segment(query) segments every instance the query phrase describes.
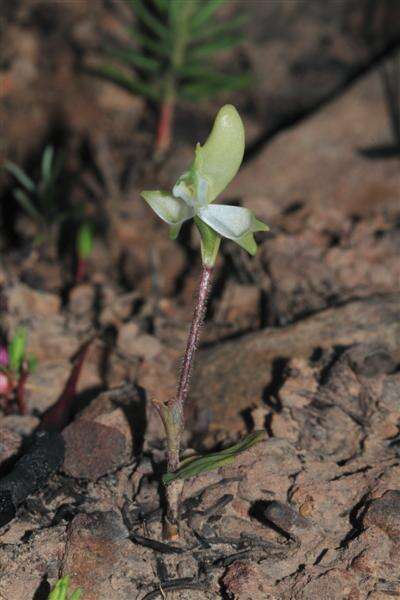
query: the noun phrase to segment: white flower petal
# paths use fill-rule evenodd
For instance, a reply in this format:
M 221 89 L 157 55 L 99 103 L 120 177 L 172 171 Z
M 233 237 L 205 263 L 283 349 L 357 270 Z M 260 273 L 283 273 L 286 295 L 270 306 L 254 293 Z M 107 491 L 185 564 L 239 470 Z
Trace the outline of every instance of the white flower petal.
M 198 214 L 200 218 L 219 234 L 230 239 L 234 240 L 240 237 L 250 230 L 253 216 L 250 210 L 241 207 L 225 205 L 216 205 L 212 204 L 199 210 Z
M 220 235 L 229 239 L 233 240 L 253 255 L 256 253 L 257 247 L 253 234 L 255 231 L 267 231 L 269 227 L 257 219 L 252 212 L 248 209 L 240 207 L 225 205 L 215 205 L 211 204 L 204 208 L 201 208 L 197 213 L 198 217 Z
M 194 216 L 194 212 L 193 208 L 189 206 L 180 198 L 176 198 L 168 193 L 157 190 L 153 191 L 145 191 L 141 193 L 141 195 L 160 218 L 170 225 L 176 225 L 180 224 Z

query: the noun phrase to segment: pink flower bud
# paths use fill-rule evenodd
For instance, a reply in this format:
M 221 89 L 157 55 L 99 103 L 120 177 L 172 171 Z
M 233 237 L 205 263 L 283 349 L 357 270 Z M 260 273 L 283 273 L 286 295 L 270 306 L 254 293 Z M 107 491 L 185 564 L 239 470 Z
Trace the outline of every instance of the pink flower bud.
M 8 366 L 9 362 L 8 350 L 7 350 L 6 346 L 0 346 L 0 365 L 7 366 Z
M 5 373 L 0 372 L 0 396 L 3 395 L 8 395 L 11 390 L 11 386 L 10 381 L 8 377 Z

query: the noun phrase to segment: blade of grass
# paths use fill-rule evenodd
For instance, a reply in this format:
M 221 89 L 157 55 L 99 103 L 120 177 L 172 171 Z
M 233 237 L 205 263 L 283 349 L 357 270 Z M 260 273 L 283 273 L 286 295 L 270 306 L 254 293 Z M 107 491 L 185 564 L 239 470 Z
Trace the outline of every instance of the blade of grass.
M 7 161 L 4 166 L 6 170 L 8 170 L 26 190 L 30 192 L 34 192 L 36 188 L 35 184 L 29 176 L 19 167 L 14 163 Z
M 22 208 L 30 217 L 37 222 L 42 222 L 42 216 L 28 196 L 22 189 L 17 189 L 12 192 L 15 198 Z
M 51 178 L 53 162 L 54 154 L 54 149 L 51 145 L 47 145 L 42 155 L 41 168 L 42 179 L 45 184 L 49 182 Z

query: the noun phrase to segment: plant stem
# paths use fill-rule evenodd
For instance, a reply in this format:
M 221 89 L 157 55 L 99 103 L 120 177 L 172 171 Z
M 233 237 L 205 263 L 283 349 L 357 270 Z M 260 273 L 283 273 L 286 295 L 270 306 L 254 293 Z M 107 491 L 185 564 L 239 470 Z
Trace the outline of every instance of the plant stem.
M 87 268 L 87 264 L 86 260 L 83 259 L 78 257 L 77 261 L 75 277 L 75 285 L 79 285 L 80 284 L 84 281 L 86 274 Z
M 213 268 L 202 264 L 202 268 L 192 321 L 189 333 L 180 376 L 176 397 L 169 402 L 162 414 L 167 436 L 167 461 L 168 471 L 175 471 L 179 468 L 181 440 L 184 426 L 184 410 L 188 395 L 191 375 L 193 369 L 195 353 L 198 345 L 201 327 L 203 323 L 210 291 Z M 167 524 L 167 535 L 170 539 L 177 536 L 177 530 L 179 499 L 182 481 L 176 480 L 166 487 L 166 493 L 168 506 L 166 518 Z
M 183 413 L 189 390 L 190 378 L 193 368 L 195 352 L 197 348 L 201 329 L 204 320 L 211 284 L 212 272 L 213 268 L 202 264 L 200 280 L 194 311 L 193 317 L 190 329 L 178 386 L 177 404 L 181 417 L 181 428 L 183 428 Z
M 156 140 L 155 151 L 155 157 L 163 157 L 171 144 L 171 135 L 175 102 L 173 99 L 163 100 L 161 107 Z
M 158 127 L 155 146 L 155 156 L 157 160 L 163 158 L 171 143 L 172 137 L 173 118 L 177 98 L 178 76 L 179 70 L 184 63 L 187 47 L 190 40 L 189 33 L 190 18 L 194 8 L 194 3 L 186 0 L 182 5 L 177 17 L 170 23 L 173 34 L 172 36 L 173 44 L 171 51 L 170 64 L 166 73 Z
M 29 374 L 28 370 L 23 369 L 19 377 L 17 385 L 16 394 L 16 398 L 19 411 L 20 415 L 24 415 L 27 414 L 27 407 L 25 399 L 25 387 L 27 379 Z
M 71 416 L 73 405 L 76 395 L 79 378 L 92 340 L 89 340 L 82 348 L 72 367 L 69 377 L 63 390 L 56 403 L 43 415 L 40 430 L 53 431 L 60 431 L 67 426 Z

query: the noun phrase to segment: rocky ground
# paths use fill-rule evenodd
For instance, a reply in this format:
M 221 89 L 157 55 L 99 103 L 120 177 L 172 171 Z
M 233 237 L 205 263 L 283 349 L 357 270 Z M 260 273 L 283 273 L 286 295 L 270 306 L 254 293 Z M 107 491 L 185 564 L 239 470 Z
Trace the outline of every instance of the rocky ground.
M 265 439 L 224 468 L 186 480 L 182 494 L 181 541 L 169 543 L 162 538 L 163 493 L 160 484 L 164 458 L 163 430 L 151 400 L 164 401 L 173 396 L 199 268 L 195 232 L 186 231 L 182 243 L 168 241 L 165 231 L 138 198 L 139 190 L 157 181 L 168 188 L 185 166 L 193 145 L 190 106 L 178 116 L 176 150 L 156 171 L 148 165 L 153 122 L 142 99 L 132 99 L 106 82 L 90 81 L 75 72 L 75 58 L 89 61 L 98 44 L 99 28 L 115 28 L 115 18 L 106 3 L 9 3 L 0 98 L 5 131 L 2 154 L 28 163 L 56 119 L 70 133 L 64 135 L 69 173 L 79 172 L 86 185 L 73 189 L 78 203 L 90 188 L 93 215 L 118 196 L 111 230 L 120 258 L 115 264 L 115 247 L 97 238 L 86 283 L 71 285 L 68 259 L 58 260 L 26 247 L 24 217 L 15 217 L 2 257 L 0 279 L 3 306 L 1 328 L 12 332 L 22 322 L 28 327 L 28 346 L 39 362 L 27 383 L 28 415 L 3 414 L 0 419 L 0 476 L 5 477 L 67 387 L 78 358 L 86 352 L 73 405 L 62 432 L 66 450 L 61 469 L 19 506 L 16 517 L 0 529 L 0 600 L 45 600 L 52 583 L 63 573 L 84 589 L 84 600 L 176 599 L 377 600 L 400 596 L 400 159 L 382 76 L 394 71 L 397 4 L 342 1 L 329 3 L 330 17 L 322 15 L 319 2 L 253 3 L 249 40 L 242 51 L 259 78 L 241 104 L 250 139 L 247 160 L 225 199 L 249 207 L 272 227 L 253 260 L 226 242 L 219 263 L 188 404 L 186 446 L 202 451 L 223 447 L 252 430 L 265 429 Z M 198 136 L 207 130 L 214 105 L 201 108 Z M 85 146 L 102 174 L 101 182 L 95 179 L 93 165 L 81 158 Z M 0 186 L 7 205 L 11 183 L 3 176 Z M 3 223 L 10 225 L 8 211 L 2 208 Z M 54 75 L 52 90 L 47 90 L 49 73 Z

